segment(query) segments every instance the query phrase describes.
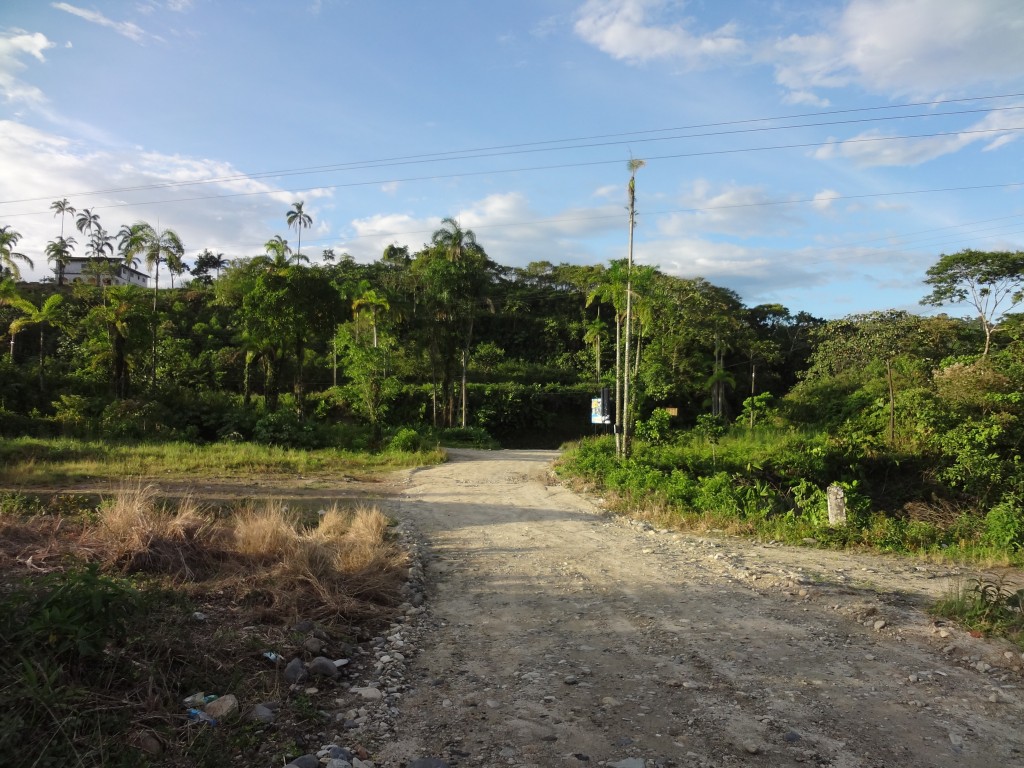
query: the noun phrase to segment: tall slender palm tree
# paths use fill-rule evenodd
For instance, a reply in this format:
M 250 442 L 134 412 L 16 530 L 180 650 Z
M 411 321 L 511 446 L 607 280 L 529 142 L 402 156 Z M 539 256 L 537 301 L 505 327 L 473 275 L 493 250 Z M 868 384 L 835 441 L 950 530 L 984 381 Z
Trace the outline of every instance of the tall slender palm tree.
M 151 385 L 156 385 L 157 339 L 157 301 L 159 281 L 159 269 L 161 262 L 167 263 L 169 259 L 181 260 L 184 253 L 184 247 L 179 236 L 174 230 L 168 229 L 159 232 L 147 222 L 140 221 L 131 226 L 132 235 L 125 250 L 126 259 L 141 254 L 145 259 L 148 268 L 152 270 L 154 275 L 152 317 Z
M 64 285 L 65 273 L 66 268 L 70 261 L 77 240 L 73 237 L 66 237 L 60 236 L 55 240 L 48 242 L 45 251 L 48 261 L 54 264 L 56 277 L 58 286 Z
M 82 234 L 91 235 L 93 231 L 99 227 L 99 215 L 95 213 L 92 209 L 84 209 L 76 215 L 76 227 Z
M 21 273 L 16 261 L 23 261 L 31 268 L 35 267 L 32 261 L 27 255 L 14 251 L 22 235 L 8 226 L 2 226 L 0 230 L 0 270 L 7 270 L 15 280 L 21 280 Z
M 50 207 L 54 212 L 55 217 L 59 214 L 61 217 L 61 231 L 60 235 L 63 239 L 64 233 L 64 220 L 66 213 L 74 216 L 77 211 L 66 198 L 53 202 Z
M 113 256 L 114 250 L 113 238 L 103 227 L 96 227 L 91 234 L 89 242 L 89 252 L 91 257 L 95 259 L 109 258 Z
M 295 228 L 298 236 L 297 261 L 301 261 L 301 229 L 311 227 L 312 221 L 312 217 L 303 210 L 304 202 L 302 201 L 293 202 L 293 207 L 286 213 L 286 219 L 288 226 Z
M 96 285 L 101 288 L 104 302 L 106 298 L 106 287 L 116 270 L 116 266 L 112 259 L 114 252 L 113 237 L 101 226 L 97 225 L 93 230 L 88 245 L 88 253 L 90 260 L 87 268 L 96 281 Z
M 377 319 L 379 311 L 389 312 L 390 305 L 386 297 L 382 295 L 372 288 L 368 288 L 352 301 L 352 307 L 353 315 L 357 317 L 363 312 L 369 312 L 371 324 L 373 347 L 378 348 L 378 328 Z

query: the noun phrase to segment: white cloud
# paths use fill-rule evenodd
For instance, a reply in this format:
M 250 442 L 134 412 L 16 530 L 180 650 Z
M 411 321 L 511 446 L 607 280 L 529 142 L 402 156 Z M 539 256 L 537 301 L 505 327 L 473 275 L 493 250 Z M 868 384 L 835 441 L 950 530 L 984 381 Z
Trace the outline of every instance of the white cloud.
M 619 206 L 582 209 L 568 208 L 554 215 L 543 214 L 531 207 L 526 197 L 519 193 L 512 192 L 494 194 L 473 202 L 450 215 L 465 229 L 472 229 L 490 257 L 500 264 L 508 266 L 524 266 L 530 262 L 544 260 L 555 262 L 594 261 L 593 251 L 588 249 L 588 239 L 598 237 L 611 229 L 622 230 L 624 215 Z M 344 248 L 361 262 L 378 259 L 385 247 L 393 243 L 407 246 L 415 252 L 428 242 L 432 233 L 440 226 L 442 215 L 418 217 L 402 213 L 384 213 L 352 221 L 351 227 L 356 236 L 343 243 Z
M 80 8 L 64 2 L 51 3 L 54 8 L 79 17 L 92 23 L 112 29 L 119 34 L 137 43 L 142 43 L 148 35 L 142 28 L 132 22 L 122 21 L 114 21 L 97 11 Z
M 791 206 L 778 204 L 783 201 L 777 196 L 769 195 L 762 186 L 712 185 L 708 180 L 698 179 L 692 185 L 691 189 L 683 193 L 676 201 L 680 206 L 690 210 L 659 217 L 657 224 L 659 233 L 669 237 L 691 235 L 696 232 L 725 233 L 745 237 L 777 232 L 798 224 L 800 220 Z
M 1011 109 L 1006 111 L 992 112 L 960 132 L 947 135 L 905 140 L 891 139 L 895 134 L 883 133 L 877 130 L 864 132 L 845 141 L 832 141 L 814 152 L 814 157 L 827 160 L 839 157 L 851 160 L 861 167 L 884 166 L 909 166 L 918 165 L 961 150 L 972 144 L 985 142 L 984 150 L 989 151 L 1004 146 L 1018 138 L 1024 125 L 1024 109 Z
M 831 209 L 832 206 L 839 194 L 836 190 L 826 189 L 815 194 L 811 206 L 818 211 L 825 211 Z
M 77 209 L 94 207 L 107 231 L 116 232 L 120 226 L 140 219 L 177 230 L 191 254 L 206 247 L 234 258 L 261 253 L 263 243 L 274 234 L 289 236 L 284 214 L 296 199 L 311 201 L 327 198 L 332 192 L 323 189 L 298 192 L 285 191 L 260 180 L 249 179 L 227 162 L 135 150 L 96 148 L 11 121 L 0 121 L 0 183 L 0 219 L 22 234 L 21 249 L 36 262 L 33 278 L 48 274 L 43 250 L 47 241 L 59 234 L 59 225 L 49 209 L 49 202 L 66 196 Z M 186 182 L 221 178 L 209 184 L 164 188 L 145 188 L 170 181 Z M 98 179 L 106 189 L 123 191 L 85 195 L 84 191 L 98 188 Z M 307 206 L 317 224 L 321 223 L 315 206 Z M 79 253 L 84 238 L 79 237 Z
M 657 59 L 672 59 L 684 61 L 691 66 L 697 66 L 708 60 L 737 53 L 744 48 L 744 43 L 736 34 L 735 25 L 729 24 L 702 35 L 693 34 L 686 28 L 691 20 L 683 19 L 658 24 L 668 4 L 663 0 L 588 0 L 578 11 L 574 30 L 579 37 L 616 59 L 639 62 Z
M 831 104 L 830 100 L 820 96 L 808 90 L 793 90 L 786 93 L 783 98 L 783 103 L 798 105 L 808 105 L 821 108 L 829 107 Z
M 850 0 L 842 11 L 828 19 L 823 30 L 807 35 L 793 35 L 775 43 L 776 80 L 793 94 L 809 94 L 815 89 L 857 85 L 871 92 L 894 96 L 925 96 L 963 90 L 984 85 L 997 87 L 1024 76 L 1024 58 L 1016 54 L 1024 37 L 1024 13 L 1019 0 L 972 0 L 963 3 L 946 0 Z
M 7 103 L 24 103 L 35 105 L 43 104 L 47 100 L 41 90 L 19 80 L 15 73 L 24 69 L 25 65 L 20 59 L 24 56 L 30 56 L 40 62 L 45 62 L 44 52 L 55 45 L 41 33 L 29 33 L 22 30 L 13 30 L 5 36 L 0 37 L 0 91 Z

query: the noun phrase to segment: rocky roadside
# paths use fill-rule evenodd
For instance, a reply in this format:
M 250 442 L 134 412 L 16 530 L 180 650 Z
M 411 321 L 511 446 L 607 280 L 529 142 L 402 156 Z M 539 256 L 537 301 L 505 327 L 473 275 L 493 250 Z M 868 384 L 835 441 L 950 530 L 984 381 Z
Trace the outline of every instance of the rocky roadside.
M 751 722 L 739 718 L 716 691 L 729 688 L 726 674 L 713 668 L 714 649 L 685 654 L 678 635 L 667 636 L 642 603 L 622 607 L 622 615 L 663 660 L 611 696 L 599 691 L 595 677 L 607 659 L 594 647 L 550 647 L 551 629 L 507 626 L 506 631 L 522 636 L 522 654 L 502 659 L 504 671 L 482 676 L 464 660 L 488 629 L 459 622 L 456 615 L 441 619 L 427 603 L 426 573 L 443 582 L 457 572 L 476 570 L 472 559 L 427 550 L 417 529 L 406 519 L 393 529 L 410 555 L 409 578 L 395 616 L 376 636 L 342 649 L 334 649 L 322 629 L 308 622 L 292 628 L 305 634 L 301 657 L 279 660 L 282 696 L 308 699 L 313 710 L 287 766 L 297 768 L 451 768 L 467 765 L 539 766 L 552 764 L 552 752 L 560 752 L 558 764 L 612 768 L 711 767 L 743 765 L 749 760 L 787 758 L 796 763 L 830 765 L 842 750 L 827 743 L 826 733 L 794 726 L 794 718 L 768 706 Z M 685 574 L 695 588 L 717 589 L 728 585 L 767 598 L 766 609 L 787 613 L 827 608 L 837 621 L 813 630 L 821 645 L 868 667 L 892 661 L 879 654 L 886 643 L 926 645 L 973 676 L 971 696 L 981 708 L 1019 706 L 1022 655 L 941 622 L 922 621 L 921 607 L 956 579 L 971 576 L 951 566 L 721 537 L 686 535 L 625 518 L 597 515 L 592 523 L 610 531 L 617 546 Z M 952 671 L 920 666 L 902 671 L 905 706 L 934 712 L 936 720 L 949 720 L 948 747 L 954 757 L 968 744 L 987 736 L 956 724 L 956 713 L 966 693 Z M 638 734 L 665 714 L 664 685 L 693 707 L 678 709 L 674 700 L 662 749 Z M 605 734 L 604 754 L 569 747 L 576 729 L 586 723 Z M 268 701 L 236 714 L 274 730 L 280 702 Z M 549 575 L 571 580 L 590 578 L 565 562 Z M 423 661 L 436 653 L 439 637 L 451 662 L 437 667 Z M 708 663 L 708 680 L 690 675 L 676 680 L 672 670 L 697 669 Z M 713 759 L 698 746 L 710 731 L 718 753 Z M 737 688 L 731 695 L 741 702 L 760 695 Z M 411 700 L 436 704 L 436 712 L 409 704 Z M 563 621 L 580 620 L 567 606 Z M 823 687 L 827 681 L 809 678 L 806 685 Z M 218 712 L 215 701 L 206 705 L 206 715 Z M 281 766 L 268 759 L 248 765 Z M 866 702 L 876 695 L 873 687 L 864 693 Z M 1023 753 L 1013 748 L 1009 765 Z
M 281 768 L 270 755 L 280 752 L 278 733 L 290 733 L 294 746 L 303 745 L 308 751 L 292 750 L 285 768 L 381 768 L 372 758 L 378 747 L 393 738 L 403 696 L 409 691 L 408 665 L 430 628 L 430 618 L 425 605 L 425 578 L 419 539 L 408 524 L 396 526 L 394 532 L 410 557 L 409 577 L 403 587 L 403 599 L 386 630 L 362 643 L 335 645 L 328 630 L 312 621 L 301 621 L 289 628 L 293 636 L 304 635 L 301 652 L 288 660 L 271 649 L 263 653 L 264 661 L 274 666 L 283 699 L 303 700 L 311 710 L 302 723 L 288 722 L 281 698 L 243 704 L 233 693 L 218 696 L 197 692 L 182 701 L 191 728 L 218 727 L 219 720 L 248 723 L 258 738 L 262 736 L 264 743 L 257 751 L 267 757 L 260 763 L 270 768 Z M 448 762 L 428 755 L 406 762 L 406 768 L 448 768 Z M 159 745 L 138 744 L 145 751 L 158 752 Z M 335 659 L 329 651 L 340 651 L 342 656 Z M 309 722 L 317 722 L 317 731 L 310 730 Z

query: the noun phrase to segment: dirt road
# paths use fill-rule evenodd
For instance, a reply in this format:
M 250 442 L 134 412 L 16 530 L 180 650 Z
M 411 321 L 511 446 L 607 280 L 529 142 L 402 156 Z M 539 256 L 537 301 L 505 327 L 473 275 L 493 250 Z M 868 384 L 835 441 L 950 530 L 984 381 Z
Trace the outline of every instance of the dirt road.
M 425 544 L 431 619 L 410 671 L 413 689 L 404 697 L 396 737 L 375 758 L 377 765 L 398 766 L 415 757 L 432 755 L 454 766 L 767 766 L 813 765 L 839 768 L 963 766 L 1024 766 L 1022 656 L 1006 644 L 974 638 L 958 629 L 934 624 L 922 606 L 948 589 L 956 569 L 911 561 L 680 535 L 613 519 L 590 502 L 551 482 L 549 470 L 554 451 L 455 451 L 448 464 L 411 472 L 394 513 L 417 528 Z

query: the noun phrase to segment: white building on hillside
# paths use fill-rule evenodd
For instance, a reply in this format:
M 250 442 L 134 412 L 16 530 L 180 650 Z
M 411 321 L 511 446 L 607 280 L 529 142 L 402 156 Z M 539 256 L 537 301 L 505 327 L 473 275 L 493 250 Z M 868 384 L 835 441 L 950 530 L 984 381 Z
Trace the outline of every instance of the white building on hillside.
M 78 257 L 72 257 L 65 268 L 64 275 L 65 283 L 70 284 L 81 282 L 97 285 L 102 281 L 102 285 L 132 285 L 147 287 L 149 278 L 147 274 L 126 265 L 119 259 L 108 257 L 100 258 Z

